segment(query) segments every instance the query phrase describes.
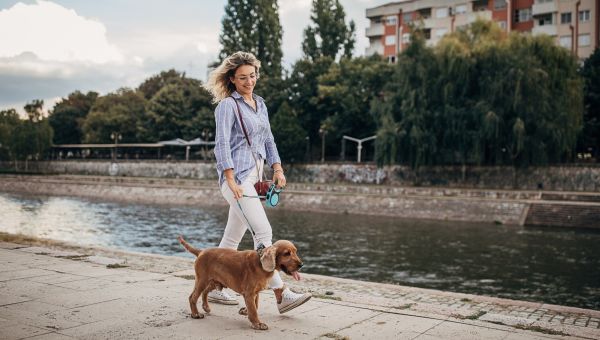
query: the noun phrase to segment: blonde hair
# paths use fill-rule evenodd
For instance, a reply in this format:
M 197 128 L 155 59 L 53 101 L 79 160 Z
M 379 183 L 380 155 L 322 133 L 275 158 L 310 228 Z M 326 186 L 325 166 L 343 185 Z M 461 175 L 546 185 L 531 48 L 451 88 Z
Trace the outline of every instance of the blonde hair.
M 230 77 L 234 76 L 236 70 L 241 66 L 246 65 L 255 66 L 257 80 L 259 76 L 260 62 L 252 53 L 246 52 L 238 51 L 224 59 L 220 65 L 209 74 L 208 80 L 204 87 L 213 95 L 213 103 L 217 103 L 231 95 L 232 92 L 236 90 L 235 85 L 230 81 Z

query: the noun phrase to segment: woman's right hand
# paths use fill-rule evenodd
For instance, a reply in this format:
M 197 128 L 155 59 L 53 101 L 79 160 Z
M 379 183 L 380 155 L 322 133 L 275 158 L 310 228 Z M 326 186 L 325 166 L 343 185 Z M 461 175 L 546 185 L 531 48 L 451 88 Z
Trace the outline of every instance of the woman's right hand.
M 243 197 L 243 188 L 236 183 L 234 179 L 228 179 L 227 182 L 227 184 L 229 188 L 234 195 L 234 198 L 237 200 Z

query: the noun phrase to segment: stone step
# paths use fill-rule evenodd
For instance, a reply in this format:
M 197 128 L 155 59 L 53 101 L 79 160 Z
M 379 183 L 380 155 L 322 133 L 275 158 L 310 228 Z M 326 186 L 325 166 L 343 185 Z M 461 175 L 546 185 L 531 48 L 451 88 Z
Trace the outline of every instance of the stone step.
M 596 228 L 600 229 L 600 206 L 596 205 L 574 204 L 541 204 L 533 203 L 530 208 L 524 225 L 535 226 L 554 226 L 569 227 L 592 228 Z
M 600 203 L 600 193 L 595 194 L 593 193 L 558 193 L 552 192 L 554 193 L 542 193 L 541 198 L 542 200 L 555 201 L 565 201 L 586 202 L 593 202 Z

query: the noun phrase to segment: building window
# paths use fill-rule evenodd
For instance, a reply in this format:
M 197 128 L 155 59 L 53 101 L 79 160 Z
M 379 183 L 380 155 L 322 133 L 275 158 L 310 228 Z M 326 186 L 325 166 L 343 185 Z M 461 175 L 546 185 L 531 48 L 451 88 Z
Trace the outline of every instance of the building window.
M 405 23 L 409 23 L 413 21 L 412 18 L 412 12 L 407 12 L 409 13 L 403 13 L 403 22 Z
M 589 33 L 587 34 L 580 34 L 578 37 L 578 46 L 582 47 L 589 46 L 590 46 L 591 42 L 590 35 Z
M 389 16 L 387 17 L 386 18 L 386 22 L 385 20 L 386 25 L 396 25 L 397 20 L 396 16 Z
M 375 18 L 374 18 L 370 21 L 375 24 L 380 24 L 382 20 L 381 17 L 377 17 Z
M 516 23 L 529 21 L 532 19 L 531 8 L 526 8 L 524 9 L 519 9 L 515 10 L 515 13 L 514 20 Z
M 565 36 L 561 36 L 559 39 L 559 45 L 562 47 L 569 49 L 571 49 L 572 45 L 572 37 L 569 35 Z
M 590 21 L 590 10 L 579 11 L 579 21 L 581 22 L 585 22 Z
M 467 12 L 467 6 L 463 4 L 464 5 L 457 5 L 455 8 L 455 14 L 460 15 L 458 14 L 463 14 Z
M 391 63 L 395 63 L 396 61 L 396 56 L 388 56 L 388 62 Z
M 442 8 L 440 8 L 436 9 L 436 18 L 444 18 L 448 16 L 448 8 L 446 7 Z
M 418 9 L 418 14 L 421 19 L 425 20 L 431 18 L 431 13 L 432 9 L 430 8 L 424 8 L 419 10 Z
M 385 45 L 391 46 L 389 45 L 395 45 L 396 43 L 396 39 L 395 35 L 389 35 L 385 36 Z
M 571 23 L 572 19 L 571 11 L 567 13 L 561 13 L 561 24 L 567 24 Z
M 403 33 L 402 36 L 402 43 L 406 44 L 410 42 L 410 33 Z
M 553 25 L 553 14 L 549 13 L 551 14 L 547 14 L 537 17 L 539 27 L 540 26 Z
M 494 0 L 494 9 L 497 10 L 506 8 L 506 0 Z
M 506 30 L 507 28 L 507 22 L 505 21 L 499 21 L 498 24 L 501 29 Z
M 424 29 L 423 31 L 423 35 L 426 40 L 432 39 L 431 38 L 431 29 Z

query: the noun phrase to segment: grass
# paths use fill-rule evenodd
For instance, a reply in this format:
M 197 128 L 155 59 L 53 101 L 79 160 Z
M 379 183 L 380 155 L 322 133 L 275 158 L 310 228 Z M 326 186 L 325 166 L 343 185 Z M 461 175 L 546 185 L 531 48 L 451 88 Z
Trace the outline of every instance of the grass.
M 115 264 L 109 264 L 105 266 L 110 269 L 125 268 L 129 266 L 121 264 L 117 263 L 113 263 Z
M 392 307 L 398 309 L 402 310 L 405 310 L 410 309 L 413 305 L 414 307 L 415 303 L 410 303 L 406 304 L 398 306 L 397 306 Z
M 331 300 L 340 301 L 342 300 L 341 297 L 334 296 L 323 294 L 319 294 L 313 293 L 313 297 L 316 298 L 323 299 L 327 299 Z
M 82 260 L 90 255 L 66 255 L 64 256 L 56 256 L 59 258 L 74 260 L 78 261 Z
M 195 275 L 174 275 L 177 277 L 182 278 L 188 280 L 195 280 Z
M 461 315 L 457 314 L 452 314 L 451 317 L 452 317 L 463 320 L 465 319 L 472 320 L 476 320 L 487 313 L 488 312 L 483 311 L 479 311 L 479 312 L 466 316 Z
M 323 337 L 330 338 L 337 340 L 349 340 L 350 338 L 346 336 L 342 336 L 335 333 L 327 333 L 322 335 Z
M 527 330 L 547 334 L 554 335 L 566 336 L 570 335 L 562 332 L 550 329 L 539 326 L 538 326 L 518 324 L 512 327 L 523 330 Z

